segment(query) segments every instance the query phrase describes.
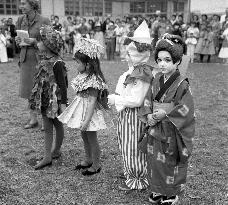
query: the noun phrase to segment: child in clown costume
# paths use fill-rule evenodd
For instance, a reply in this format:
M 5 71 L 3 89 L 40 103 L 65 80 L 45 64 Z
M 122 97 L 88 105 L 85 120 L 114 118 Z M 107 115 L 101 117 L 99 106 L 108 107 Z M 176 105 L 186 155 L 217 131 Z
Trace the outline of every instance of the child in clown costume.
M 119 186 L 119 189 L 124 191 L 140 189 L 145 189 L 148 187 L 147 172 L 147 165 L 146 154 L 145 154 L 138 150 L 138 140 L 143 130 L 145 123 L 139 120 L 138 115 L 138 111 L 143 102 L 152 80 L 152 67 L 146 64 L 148 62 L 150 55 L 150 51 L 152 39 L 150 37 L 149 28 L 144 20 L 134 32 L 132 37 L 127 37 L 128 45 L 126 46 L 127 54 L 127 61 L 130 69 L 121 76 L 120 77 L 116 89 L 116 93 L 108 96 L 110 105 L 114 105 L 119 113 L 117 131 L 119 147 L 123 158 L 125 182 Z

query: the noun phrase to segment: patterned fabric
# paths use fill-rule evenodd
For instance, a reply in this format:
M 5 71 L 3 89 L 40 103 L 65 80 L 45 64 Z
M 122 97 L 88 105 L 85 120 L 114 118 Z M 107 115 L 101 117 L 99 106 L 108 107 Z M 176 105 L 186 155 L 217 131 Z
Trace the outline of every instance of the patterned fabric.
M 124 172 L 126 179 L 125 183 L 129 188 L 134 189 L 144 189 L 148 187 L 147 172 L 147 165 L 146 154 L 142 153 L 138 148 L 138 140 L 141 133 L 144 127 L 144 123 L 139 120 L 137 116 L 138 110 L 140 108 L 126 108 L 119 113 L 117 132 L 118 138 L 119 147 L 123 158 L 124 166 Z
M 91 87 L 99 90 L 104 90 L 108 88 L 106 84 L 105 84 L 101 78 L 94 75 L 90 76 L 88 74 L 84 73 L 80 73 L 71 81 L 71 85 L 76 93 L 80 92 L 84 90 L 86 90 Z
M 173 102 L 173 108 L 162 121 L 159 122 L 148 130 L 147 139 L 148 174 L 151 190 L 153 192 L 168 196 L 178 195 L 180 193 L 182 184 L 186 183 L 188 160 L 191 154 L 193 146 L 192 142 L 195 130 L 194 105 L 188 82 L 179 76 L 163 96 L 157 105 L 165 103 L 169 103 Z M 157 74 L 153 83 L 153 90 L 154 95 L 155 97 L 161 87 L 159 81 L 161 74 Z
M 61 38 L 61 33 L 55 30 L 54 29 L 52 26 L 48 25 L 44 25 L 40 28 L 40 32 L 41 38 L 45 46 L 53 52 L 57 54 L 60 52 L 62 47 L 64 43 L 62 37 Z
M 38 72 L 34 79 L 35 82 L 32 91 L 32 93 L 29 100 L 30 107 L 32 110 L 36 110 L 43 113 L 44 114 L 49 118 L 53 118 L 53 119 L 59 115 L 60 109 L 61 98 L 60 89 L 57 85 L 54 74 L 53 69 L 54 63 L 59 59 L 55 58 L 51 58 L 49 59 L 45 59 L 40 62 L 37 67 L 38 71 Z

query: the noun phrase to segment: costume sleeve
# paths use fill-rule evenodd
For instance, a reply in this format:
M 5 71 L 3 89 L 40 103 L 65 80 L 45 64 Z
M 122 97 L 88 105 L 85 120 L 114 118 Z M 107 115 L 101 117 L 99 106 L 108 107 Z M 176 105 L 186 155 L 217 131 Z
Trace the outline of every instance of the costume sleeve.
M 136 79 L 133 84 L 128 84 L 127 87 L 128 85 L 130 89 L 126 88 L 129 92 L 126 93 L 126 95 L 115 95 L 115 104 L 117 111 L 120 111 L 127 107 L 133 108 L 136 107 L 140 107 L 142 104 L 149 88 L 150 84 L 144 81 L 137 79 Z
M 67 85 L 66 78 L 65 74 L 66 74 L 64 70 L 65 70 L 65 66 L 64 62 L 60 61 L 57 61 L 54 66 L 53 69 L 54 74 L 55 76 L 56 82 L 60 89 L 61 95 L 61 103 L 63 104 L 67 104 Z
M 178 143 L 183 145 L 180 147 L 185 147 L 187 151 L 187 153 L 183 148 L 182 151 L 182 157 L 189 157 L 192 151 L 192 145 L 193 147 L 192 141 L 195 131 L 195 126 L 194 105 L 193 98 L 192 96 L 189 85 L 187 81 L 183 81 L 181 85 L 178 87 L 175 98 L 174 99 L 174 109 L 168 114 L 167 115 L 168 118 L 177 129 L 178 132 L 180 137 L 180 138 L 176 140 L 180 142 Z
M 119 77 L 118 82 L 116 86 L 115 93 L 120 95 L 124 89 L 125 85 L 124 84 L 126 78 L 129 73 L 130 72 L 126 72 L 124 73 Z

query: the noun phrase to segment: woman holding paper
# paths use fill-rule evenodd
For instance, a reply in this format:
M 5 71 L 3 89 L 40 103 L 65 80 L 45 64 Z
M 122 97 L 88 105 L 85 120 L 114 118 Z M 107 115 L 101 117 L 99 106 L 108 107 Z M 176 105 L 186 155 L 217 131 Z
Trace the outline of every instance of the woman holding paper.
M 15 39 L 17 44 L 21 48 L 19 61 L 20 75 L 19 96 L 26 99 L 29 99 L 32 90 L 34 74 L 36 73 L 36 66 L 38 62 L 37 55 L 38 53 L 37 42 L 40 38 L 39 28 L 44 24 L 49 25 L 50 23 L 49 19 L 41 16 L 38 12 L 39 4 L 39 0 L 21 0 L 20 4 L 20 8 L 23 14 L 23 15 L 18 18 L 16 26 L 16 30 L 24 30 L 24 32 L 18 31 L 18 35 Z M 38 125 L 37 114 L 30 110 L 30 118 L 24 128 L 28 129 L 36 127 Z M 26 36 L 26 31 L 28 32 L 27 37 Z M 20 38 L 23 37 L 24 39 Z

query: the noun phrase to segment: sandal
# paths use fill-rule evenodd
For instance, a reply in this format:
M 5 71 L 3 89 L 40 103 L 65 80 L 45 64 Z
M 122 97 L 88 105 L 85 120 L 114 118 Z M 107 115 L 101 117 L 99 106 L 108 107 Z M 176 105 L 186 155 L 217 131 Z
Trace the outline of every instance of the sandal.
M 152 193 L 149 197 L 149 202 L 155 204 L 159 203 L 159 201 L 160 203 L 163 197 L 161 194 L 156 193 L 152 192 Z
M 34 128 L 38 126 L 38 122 L 34 122 L 36 123 L 29 123 L 24 126 L 24 129 L 29 129 Z
M 78 164 L 75 168 L 75 170 L 77 170 L 89 168 L 91 167 L 93 163 L 90 163 L 87 165 Z
M 176 196 L 178 195 L 167 198 L 167 196 L 165 200 L 164 197 L 161 201 L 161 204 L 164 205 L 176 205 L 179 200 L 178 196 Z
M 101 170 L 101 166 L 100 169 L 99 167 L 96 171 L 93 167 L 94 171 L 89 171 L 88 169 L 84 171 L 82 171 L 82 175 L 87 176 L 93 175 L 99 173 Z

